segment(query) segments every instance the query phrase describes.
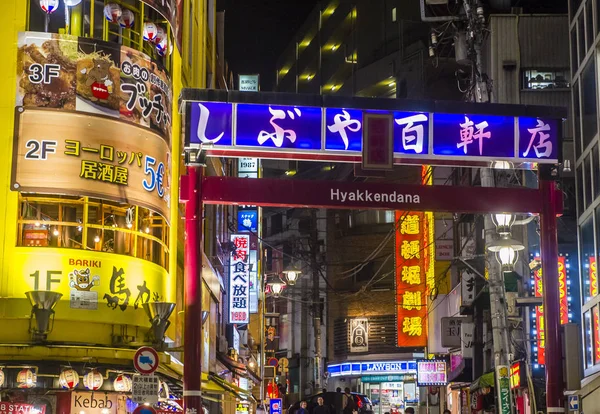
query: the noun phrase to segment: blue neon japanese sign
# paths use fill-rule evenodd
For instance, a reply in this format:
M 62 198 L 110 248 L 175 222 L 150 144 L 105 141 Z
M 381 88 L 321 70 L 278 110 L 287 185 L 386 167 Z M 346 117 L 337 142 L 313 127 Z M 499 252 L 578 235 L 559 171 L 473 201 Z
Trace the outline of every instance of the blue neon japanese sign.
M 348 160 L 358 162 L 363 148 L 363 118 L 366 113 L 384 113 L 393 115 L 394 155 L 397 163 L 402 163 L 402 159 L 414 158 L 431 162 L 446 160 L 488 162 L 503 160 L 520 163 L 558 163 L 560 151 L 561 120 L 555 118 L 455 113 L 412 112 L 307 106 L 278 105 L 246 103 L 202 102 L 189 102 L 189 113 L 186 146 L 193 147 L 202 144 L 210 144 L 210 150 L 218 150 L 221 155 L 231 154 L 237 156 L 248 154 L 267 158 L 294 157 L 290 154 L 315 154 L 314 160 Z M 314 159 L 306 155 L 302 159 Z
M 252 232 L 256 233 L 258 225 L 258 211 L 255 209 L 239 209 L 237 215 L 237 222 L 238 232 Z

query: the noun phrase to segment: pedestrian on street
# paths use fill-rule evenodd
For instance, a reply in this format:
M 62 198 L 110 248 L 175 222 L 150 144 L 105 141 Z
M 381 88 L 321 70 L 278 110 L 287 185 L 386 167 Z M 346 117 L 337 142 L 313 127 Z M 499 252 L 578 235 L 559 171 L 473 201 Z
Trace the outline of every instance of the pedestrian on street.
M 343 414 L 353 414 L 357 411 L 357 407 L 353 396 L 350 392 L 350 388 L 346 387 L 345 389 L 343 401 Z
M 297 412 L 297 414 L 309 414 L 307 408 L 307 402 L 305 401 L 301 401 L 300 403 L 300 407 Z
M 311 414 L 332 414 L 331 411 L 330 407 L 326 405 L 324 405 L 324 401 L 323 397 L 318 397 L 317 402 L 317 406 L 313 409 L 313 413 Z
M 415 414 L 415 412 L 413 408 L 411 407 L 409 407 L 405 409 L 405 414 Z

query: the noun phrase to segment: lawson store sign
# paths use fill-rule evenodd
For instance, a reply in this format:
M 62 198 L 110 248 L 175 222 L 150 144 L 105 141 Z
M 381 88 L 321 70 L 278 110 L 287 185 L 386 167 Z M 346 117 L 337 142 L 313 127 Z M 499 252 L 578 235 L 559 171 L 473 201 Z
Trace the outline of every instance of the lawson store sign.
M 393 120 L 392 134 L 394 155 L 396 164 L 428 160 L 440 163 L 486 163 L 504 160 L 524 167 L 528 164 L 559 163 L 562 119 L 553 113 L 535 112 L 523 106 L 478 105 L 455 103 L 451 106 L 435 102 L 410 102 L 376 99 L 336 101 L 301 98 L 281 99 L 287 95 L 270 94 L 256 102 L 236 102 L 237 95 L 210 95 L 188 100 L 186 104 L 186 147 L 204 147 L 209 156 L 259 156 L 265 158 L 291 158 L 359 162 L 363 148 L 363 131 L 365 116 L 369 114 L 388 114 Z M 253 94 L 259 99 L 263 94 Z M 352 107 L 335 106 L 344 104 Z
M 417 374 L 417 365 L 416 361 L 376 361 L 374 362 L 352 362 L 328 365 L 327 370 L 331 377 L 341 376 L 358 375 L 387 374 Z

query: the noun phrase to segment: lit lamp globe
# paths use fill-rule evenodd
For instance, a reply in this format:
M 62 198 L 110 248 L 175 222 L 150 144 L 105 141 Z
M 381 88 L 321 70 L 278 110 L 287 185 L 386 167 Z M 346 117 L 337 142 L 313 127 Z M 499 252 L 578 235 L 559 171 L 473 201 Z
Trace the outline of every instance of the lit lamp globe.
M 37 375 L 30 369 L 27 368 L 22 370 L 18 373 L 17 378 L 18 388 L 25 389 L 35 388 L 37 380 Z
M 286 283 L 290 286 L 295 286 L 296 282 L 301 275 L 301 271 L 294 268 L 289 268 L 283 271 L 283 272 Z
M 89 390 L 95 391 L 101 388 L 104 380 L 102 374 L 98 370 L 94 369 L 84 376 L 83 381 L 84 386 Z
M 504 237 L 491 243 L 487 248 L 489 251 L 494 252 L 497 260 L 501 264 L 503 272 L 508 272 L 514 270 L 514 266 L 518 259 L 518 251 L 524 250 L 525 246 L 520 242 L 508 237 Z
M 4 372 L 0 367 L 0 387 L 4 387 L 3 386 L 5 382 L 5 376 Z
M 271 291 L 274 297 L 279 297 L 284 287 L 284 283 L 277 281 L 269 284 Z
M 515 221 L 515 215 L 508 213 L 497 213 L 491 215 L 492 220 L 496 228 L 497 233 L 501 235 L 506 235 L 511 233 L 511 228 Z
M 132 388 L 132 381 L 130 377 L 124 374 L 119 374 L 115 379 L 113 383 L 114 390 L 118 392 L 130 392 Z
M 71 368 L 68 368 L 61 371 L 59 378 L 59 385 L 63 388 L 72 390 L 78 386 L 79 382 L 79 376 L 77 372 Z

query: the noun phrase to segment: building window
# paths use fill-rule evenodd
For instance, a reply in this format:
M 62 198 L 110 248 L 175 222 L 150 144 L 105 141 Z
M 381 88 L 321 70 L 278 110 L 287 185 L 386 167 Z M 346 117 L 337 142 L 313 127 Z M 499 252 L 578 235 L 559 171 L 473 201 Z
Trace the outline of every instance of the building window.
M 583 135 L 583 151 L 590 144 L 597 132 L 597 104 L 596 95 L 597 91 L 596 70 L 595 60 L 591 59 L 583 70 L 582 77 L 582 93 Z
M 593 365 L 593 342 L 592 325 L 592 321 L 591 312 L 586 312 L 584 315 L 584 331 L 585 329 L 584 338 L 584 344 L 585 349 L 584 351 L 586 368 L 591 368 Z
M 584 211 L 585 210 L 584 203 L 584 198 L 583 196 L 584 192 L 583 188 L 582 188 L 584 184 L 583 181 L 583 162 L 577 169 L 576 173 L 577 177 L 577 181 L 576 182 L 578 187 L 577 196 L 577 201 L 578 215 L 581 215 Z
M 29 194 L 25 196 L 20 194 L 20 215 L 17 223 L 18 229 L 17 245 L 25 247 L 46 247 L 80 249 L 120 254 L 144 259 L 168 268 L 169 249 L 168 244 L 169 227 L 162 217 L 145 208 L 138 207 L 83 197 L 46 196 Z
M 581 64 L 583 60 L 585 57 L 587 51 L 585 45 L 586 47 L 585 36 L 585 30 L 584 13 L 579 14 L 578 25 L 578 33 L 579 55 L 579 63 Z
M 574 116 L 574 121 L 573 119 L 574 127 L 574 139 L 575 143 L 576 159 L 580 156 L 582 152 L 581 135 L 581 114 L 580 101 L 579 82 L 576 82 L 573 87 Z
M 569 69 L 559 70 L 543 70 L 529 69 L 523 71 L 523 81 L 524 89 L 566 89 L 570 87 L 569 76 Z
M 591 153 L 585 158 L 584 165 L 584 172 L 585 204 L 585 208 L 588 208 L 591 204 L 593 200 L 592 191 L 592 181 L 591 158 Z
M 595 38 L 595 34 L 593 24 L 593 14 L 592 1 L 588 0 L 586 4 L 586 23 L 587 45 L 587 49 L 591 48 L 594 42 Z
M 577 29 L 576 31 L 577 26 L 575 24 L 575 26 L 571 31 L 571 62 L 572 72 L 573 74 L 577 71 L 578 67 L 579 60 L 578 59 L 577 38 Z
M 392 22 L 396 22 L 397 20 L 397 10 L 395 6 L 393 9 L 392 7 Z
M 596 260 L 594 234 L 593 215 L 580 226 L 580 238 L 581 260 L 581 274 L 584 281 L 582 295 L 584 300 L 583 303 L 589 302 L 592 298 L 598 294 L 598 287 L 597 280 L 595 280 L 595 270 Z

